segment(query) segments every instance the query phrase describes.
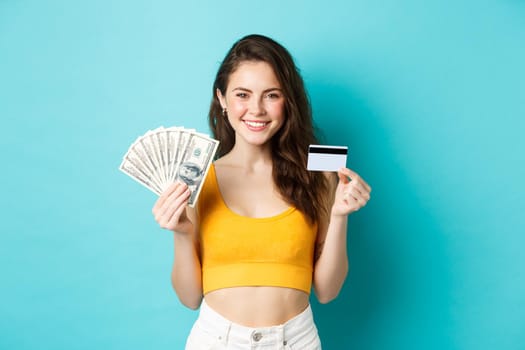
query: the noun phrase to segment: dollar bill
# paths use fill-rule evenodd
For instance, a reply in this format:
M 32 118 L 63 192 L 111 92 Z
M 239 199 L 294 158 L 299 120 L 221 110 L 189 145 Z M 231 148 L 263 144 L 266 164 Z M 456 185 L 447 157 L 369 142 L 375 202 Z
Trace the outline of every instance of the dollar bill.
M 157 152 L 155 143 L 154 132 L 150 130 L 140 139 L 139 143 L 141 144 L 149 162 L 153 169 L 153 172 L 157 178 L 160 182 L 161 188 L 165 188 L 167 183 L 166 179 L 163 177 L 160 160 Z
M 161 190 L 151 177 L 150 175 L 145 173 L 142 169 L 134 165 L 132 161 L 129 160 L 129 158 L 125 157 L 122 162 L 119 168 L 121 171 L 128 175 L 133 179 L 141 184 L 150 190 L 158 195 L 161 195 Z
M 169 178 L 168 167 L 169 169 L 169 163 L 168 156 L 169 156 L 167 140 L 167 132 L 164 128 L 160 128 L 162 129 L 156 134 L 157 136 L 157 141 L 159 145 L 159 151 L 160 155 L 163 174 L 167 182 L 172 182 Z
M 133 142 L 124 156 L 119 169 L 126 174 L 153 192 L 158 195 L 162 194 L 170 184 L 176 181 L 181 181 L 187 183 L 191 191 L 189 203 L 191 207 L 195 205 L 203 183 L 216 152 L 218 144 L 217 140 L 211 139 L 208 135 L 197 132 L 193 129 L 187 129 L 183 127 L 161 127 L 148 131 Z
M 129 153 L 128 156 L 136 165 L 138 167 L 142 168 L 144 172 L 150 174 L 152 178 L 155 182 L 159 188 L 163 188 L 163 182 L 158 173 L 157 168 L 154 163 L 151 152 L 145 144 L 143 136 L 137 142 L 133 144 Z
M 163 182 L 163 187 L 167 187 L 170 183 L 167 178 L 165 171 L 165 167 L 166 165 L 164 161 L 161 149 L 160 139 L 160 135 L 164 129 L 163 127 L 159 127 L 151 132 L 149 136 L 150 145 L 154 154 L 154 159 L 156 162 L 160 176 Z
M 178 158 L 178 154 L 183 151 L 179 150 L 179 143 L 181 128 L 176 127 L 172 127 L 167 129 L 167 133 L 168 147 L 169 151 L 168 154 L 168 177 L 171 182 L 173 182 L 177 167 Z
M 192 208 L 195 204 L 199 194 L 218 146 L 218 141 L 204 137 L 196 133 L 191 133 L 179 164 L 175 180 L 181 181 L 187 184 L 191 192 L 190 198 L 187 204 Z
M 180 129 L 179 132 L 178 145 L 177 147 L 178 151 L 176 155 L 175 160 L 174 166 L 172 170 L 173 172 L 171 175 L 172 181 L 176 181 L 176 177 L 183 157 L 186 149 L 188 145 L 189 140 L 193 130 L 184 129 Z

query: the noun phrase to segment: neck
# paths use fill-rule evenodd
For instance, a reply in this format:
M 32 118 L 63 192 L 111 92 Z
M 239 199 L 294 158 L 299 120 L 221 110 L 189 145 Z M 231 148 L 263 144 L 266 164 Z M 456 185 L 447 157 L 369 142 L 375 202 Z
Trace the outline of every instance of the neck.
M 272 165 L 272 161 L 271 148 L 269 144 L 266 144 L 261 146 L 246 144 L 242 144 L 236 143 L 232 149 L 227 155 L 231 163 L 236 165 L 247 170 L 251 170 L 262 167 L 267 167 Z

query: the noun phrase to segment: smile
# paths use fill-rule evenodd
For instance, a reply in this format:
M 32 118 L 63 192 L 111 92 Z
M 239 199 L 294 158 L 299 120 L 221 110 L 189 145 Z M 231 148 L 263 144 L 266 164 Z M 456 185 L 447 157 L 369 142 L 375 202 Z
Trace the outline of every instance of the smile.
M 261 130 L 265 128 L 269 123 L 270 122 L 265 122 L 251 121 L 243 120 L 243 121 L 247 126 L 250 130 Z

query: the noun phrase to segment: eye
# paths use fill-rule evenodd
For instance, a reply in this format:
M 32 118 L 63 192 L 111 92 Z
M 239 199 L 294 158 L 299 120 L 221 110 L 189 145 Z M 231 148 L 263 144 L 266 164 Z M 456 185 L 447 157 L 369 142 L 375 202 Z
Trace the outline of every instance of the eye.
M 243 92 L 240 92 L 236 93 L 236 96 L 240 98 L 247 98 L 248 96 L 248 94 Z
M 267 94 L 267 98 L 272 99 L 277 99 L 281 97 L 279 93 L 272 92 Z

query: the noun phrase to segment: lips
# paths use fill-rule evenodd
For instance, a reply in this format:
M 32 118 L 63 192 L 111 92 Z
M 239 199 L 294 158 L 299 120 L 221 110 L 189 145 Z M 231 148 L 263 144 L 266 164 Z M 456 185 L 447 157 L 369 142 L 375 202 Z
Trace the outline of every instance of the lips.
M 249 130 L 256 131 L 260 131 L 264 129 L 270 122 L 253 121 L 243 120 L 244 124 L 246 125 Z

